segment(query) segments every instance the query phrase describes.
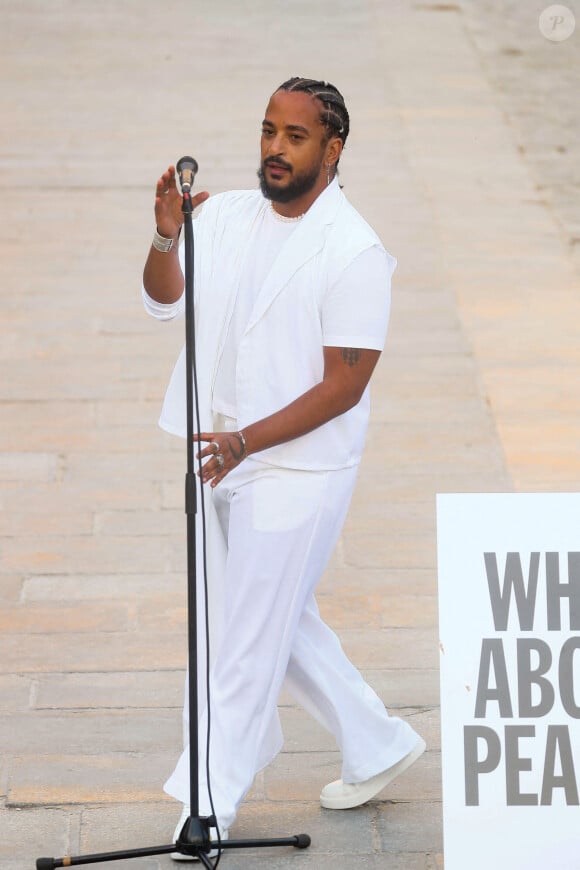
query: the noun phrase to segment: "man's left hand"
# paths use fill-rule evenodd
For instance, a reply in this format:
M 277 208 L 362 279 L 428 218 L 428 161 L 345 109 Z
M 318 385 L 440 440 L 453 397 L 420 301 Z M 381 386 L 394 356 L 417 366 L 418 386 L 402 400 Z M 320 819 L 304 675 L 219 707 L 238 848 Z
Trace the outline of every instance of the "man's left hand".
M 247 454 L 243 436 L 237 432 L 214 432 L 212 433 L 202 433 L 193 437 L 200 442 L 208 442 L 207 446 L 200 450 L 196 457 L 204 459 L 208 458 L 201 468 L 201 480 L 203 484 L 210 482 L 211 487 L 215 487 L 231 470 L 241 463 Z

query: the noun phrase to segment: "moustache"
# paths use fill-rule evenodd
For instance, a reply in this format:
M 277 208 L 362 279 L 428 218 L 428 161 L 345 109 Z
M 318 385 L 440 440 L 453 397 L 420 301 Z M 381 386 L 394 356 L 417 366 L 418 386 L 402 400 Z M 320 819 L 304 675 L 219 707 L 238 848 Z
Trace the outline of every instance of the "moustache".
M 263 166 L 266 167 L 266 166 L 277 167 L 292 171 L 292 166 L 283 160 L 275 158 L 266 158 L 263 162 Z

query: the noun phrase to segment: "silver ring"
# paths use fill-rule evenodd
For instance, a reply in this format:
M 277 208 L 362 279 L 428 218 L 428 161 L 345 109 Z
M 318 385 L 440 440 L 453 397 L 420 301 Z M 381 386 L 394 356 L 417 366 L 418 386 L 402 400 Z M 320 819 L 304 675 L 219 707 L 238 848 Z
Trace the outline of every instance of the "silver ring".
M 217 453 L 216 455 L 215 453 L 215 458 L 219 465 L 220 469 L 223 469 L 225 463 L 223 455 L 219 453 Z
M 219 453 L 220 447 L 220 446 L 217 442 L 213 441 L 211 441 L 209 446 L 215 448 L 214 453 L 214 455 Z

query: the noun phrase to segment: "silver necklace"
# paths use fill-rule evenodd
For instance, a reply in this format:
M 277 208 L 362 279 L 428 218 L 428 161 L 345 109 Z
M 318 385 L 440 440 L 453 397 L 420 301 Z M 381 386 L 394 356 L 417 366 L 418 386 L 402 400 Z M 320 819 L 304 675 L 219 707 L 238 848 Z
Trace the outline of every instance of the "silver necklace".
M 271 212 L 276 219 L 282 222 L 288 222 L 290 223 L 299 221 L 303 218 L 304 214 L 292 217 L 283 215 L 279 213 L 275 210 L 271 201 L 269 201 L 269 207 Z

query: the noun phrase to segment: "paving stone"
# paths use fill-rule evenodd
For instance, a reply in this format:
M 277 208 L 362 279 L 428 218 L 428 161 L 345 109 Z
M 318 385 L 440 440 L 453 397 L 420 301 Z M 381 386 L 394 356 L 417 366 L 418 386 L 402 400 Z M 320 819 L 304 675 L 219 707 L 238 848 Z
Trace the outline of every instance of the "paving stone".
M 98 537 L 79 535 L 61 535 L 6 539 L 3 544 L 3 560 L 7 571 L 25 571 L 43 573 L 108 573 L 115 570 L 121 573 L 138 570 L 162 572 L 168 563 L 169 553 L 162 539 L 158 540 L 145 536 L 108 536 L 106 548 Z
M 26 752 L 45 752 L 48 746 L 64 755 L 84 752 L 89 755 L 102 753 L 106 750 L 111 752 L 168 751 L 181 746 L 182 726 L 180 712 L 173 710 L 142 710 L 129 709 L 122 711 L 113 710 L 97 711 L 36 711 L 28 717 L 18 713 L 1 715 L 0 728 L 3 746 L 7 752 L 17 753 L 21 747 L 22 728 L 28 720 L 35 726 L 26 741 Z
M 165 433 L 155 427 L 161 408 L 159 399 L 137 401 L 133 397 L 132 400 L 123 400 L 101 399 L 94 402 L 95 414 L 95 421 L 99 431 L 110 427 L 116 429 L 118 434 L 121 438 L 128 426 L 130 431 L 135 427 L 139 427 L 139 431 L 152 434 L 159 446 L 162 442 Z M 117 354 L 130 354 L 135 358 L 142 350 L 143 344 L 141 339 L 134 341 L 132 347 L 128 347 L 127 336 L 117 337 L 115 348 Z M 153 370 L 158 375 L 158 363 L 154 360 Z M 139 369 L 144 361 L 139 358 Z M 161 389 L 165 384 L 160 384 Z
M 310 835 L 312 843 L 308 850 L 309 857 L 335 851 L 339 853 L 354 853 L 359 852 L 361 856 L 372 855 L 375 851 L 374 819 L 375 813 L 366 807 L 357 809 L 348 814 L 326 811 L 322 809 L 318 800 L 310 802 L 296 802 L 281 808 L 279 804 L 256 802 L 243 808 L 231 833 L 238 839 L 293 836 L 306 831 Z M 276 852 L 249 849 L 247 854 L 253 858 L 260 854 L 276 856 Z
M 21 575 L 0 574 L 0 603 L 16 603 L 21 599 L 24 579 Z
M 41 809 L 27 809 L 13 808 L 2 811 L 2 836 L 0 840 L 0 859 L 2 867 L 11 870 L 23 870 L 34 866 L 36 858 L 53 854 L 57 856 L 68 853 L 71 843 L 80 825 L 79 815 L 60 808 L 45 807 Z
M 183 508 L 184 498 L 184 491 L 183 478 L 164 480 L 161 485 L 161 490 L 162 496 L 161 503 L 161 507 L 166 510 L 177 510 Z
M 149 671 L 154 669 L 175 671 L 182 668 L 187 655 L 186 637 L 178 637 L 171 631 L 163 633 L 158 630 L 144 634 L 135 632 L 116 633 L 88 632 L 79 634 L 61 633 L 57 645 L 54 635 L 34 634 L 26 636 L 26 656 L 23 656 L 24 641 L 17 635 L 0 637 L 0 673 L 13 673 L 96 672 L 138 669 Z
M 425 569 L 419 568 L 400 569 L 390 568 L 358 568 L 345 564 L 341 554 L 341 546 L 339 541 L 339 549 L 330 563 L 318 587 L 319 595 L 330 594 L 341 591 L 360 592 L 361 588 L 370 593 L 381 593 L 387 596 L 396 596 L 399 591 L 409 595 L 433 595 L 436 590 L 436 579 L 434 566 Z
M 428 751 L 436 751 L 440 749 L 440 716 L 439 705 L 434 705 L 430 707 L 417 704 L 411 707 L 397 709 L 396 714 L 402 718 L 409 721 L 413 728 L 422 736 L 426 743 Z
M 126 425 L 122 426 L 115 425 L 95 427 L 88 436 L 84 449 L 88 452 L 93 451 L 107 451 L 112 453 L 125 454 L 131 453 L 137 443 L 145 451 L 151 453 L 161 449 L 159 436 L 155 429 L 156 420 L 158 415 L 155 415 L 151 422 L 135 426 L 132 421 L 127 421 Z M 159 474 L 160 463 L 157 463 L 156 474 Z
M 92 454 L 90 464 L 83 454 L 71 453 L 67 455 L 65 475 L 65 480 L 81 480 L 85 483 L 93 480 L 110 479 L 117 482 L 122 489 L 123 480 L 148 476 L 153 478 L 161 473 L 158 458 L 155 452 L 148 454 L 141 451 L 137 452 L 133 450 L 125 454 L 108 453 L 104 454 Z M 163 467 L 164 475 L 174 475 L 181 474 L 183 479 L 183 474 L 185 470 L 183 458 L 176 453 L 168 453 L 164 458 Z
M 103 755 L 80 755 L 72 753 L 63 759 L 62 755 L 16 757 L 9 766 L 8 778 L 7 807 L 107 804 L 133 804 L 137 806 L 150 802 L 159 802 L 163 796 L 162 785 L 173 768 L 177 757 L 177 753 L 150 752 L 145 755 L 141 752 L 116 752 Z M 87 738 L 91 736 L 88 729 Z
M 187 607 L 184 594 L 180 596 L 180 601 L 176 602 L 165 595 L 137 606 L 136 619 L 139 631 L 145 632 L 149 631 L 156 632 L 161 627 L 166 633 L 172 633 L 177 637 L 183 637 L 187 629 Z M 182 591 L 185 593 L 185 583 Z
M 60 459 L 56 454 L 45 452 L 30 452 L 2 451 L 0 455 L 0 481 L 53 481 L 58 477 L 61 467 Z
M 158 510 L 126 511 L 118 511 L 106 511 L 96 515 L 96 529 L 98 534 L 103 535 L 134 536 L 145 535 L 152 536 L 183 533 L 185 526 L 185 511 Z
M 93 405 L 89 402 L 48 402 L 44 400 L 35 402 L 25 402 L 20 395 L 17 402 L 2 401 L 1 407 L 3 426 L 0 432 L 0 449 L 4 451 L 9 450 L 34 450 L 38 444 L 40 431 L 47 449 L 62 451 L 68 448 L 77 447 L 89 438 L 95 423 Z
M 25 607 L 0 609 L 0 633 L 14 635 L 70 633 L 124 631 L 128 629 L 128 615 L 127 608 L 120 605 L 105 605 L 95 609 L 79 605 L 72 607 Z
M 435 870 L 430 855 L 411 855 L 407 853 L 391 854 L 386 857 L 384 853 L 358 856 L 356 849 L 357 839 L 353 838 L 352 852 L 346 853 L 329 853 L 324 855 L 317 853 L 311 853 L 309 849 L 298 852 L 284 849 L 276 850 L 263 849 L 262 853 L 251 858 L 251 866 L 257 870 L 287 870 L 293 866 L 297 870 L 346 870 L 354 866 L 363 870 Z M 229 850 L 223 860 L 231 870 L 245 870 L 248 866 L 248 858 L 243 851 L 230 853 Z M 163 867 L 170 867 L 168 862 Z
M 415 845 L 412 851 L 432 853 L 439 853 L 442 849 L 442 838 L 441 829 L 442 811 L 441 804 L 436 802 L 417 802 L 412 806 L 402 803 L 398 803 L 388 808 L 387 812 L 381 815 L 378 820 L 378 826 L 382 847 L 385 852 L 394 851 L 401 851 L 410 841 Z
M 187 579 L 183 574 L 167 573 L 135 573 L 92 574 L 87 572 L 78 575 L 54 574 L 45 575 L 41 574 L 26 579 L 23 584 L 23 600 L 31 602 L 48 601 L 66 601 L 72 599 L 79 601 L 122 599 L 133 600 L 150 600 L 160 597 L 164 599 L 171 598 L 185 601 Z
M 80 846 L 83 852 L 96 852 L 145 847 L 151 845 L 161 845 L 172 842 L 173 832 L 181 811 L 181 806 L 172 799 L 162 795 L 158 795 L 157 801 L 143 804 L 115 804 L 99 807 L 87 807 L 82 813 L 81 842 Z M 140 860 L 132 863 L 135 868 L 140 866 Z
M 337 745 L 333 736 L 300 707 L 291 706 L 280 710 L 280 716 L 284 737 L 284 752 L 293 753 L 304 750 L 312 752 L 336 751 Z
M 4 758 L 0 758 L 0 797 L 4 803 L 5 801 L 6 795 L 8 787 L 8 775 L 7 760 Z
M 149 708 L 153 710 L 160 708 L 174 708 L 181 711 L 183 703 L 185 670 L 178 671 L 130 672 L 116 673 L 112 672 L 83 674 L 76 673 L 39 675 L 35 697 L 34 707 L 39 710 L 48 709 L 61 710 L 72 709 Z
M 160 502 L 160 485 L 156 481 L 141 477 L 133 479 L 131 486 L 121 485 L 121 481 L 108 479 L 101 480 L 57 482 L 53 484 L 35 483 L 23 485 L 20 481 L 3 484 L 3 497 L 6 507 L 13 506 L 17 510 L 34 512 L 39 510 L 39 506 L 51 505 L 56 516 L 65 515 L 75 508 L 80 512 L 113 509 L 119 505 L 124 509 L 141 509 L 145 505 L 150 508 L 158 507 Z
M 441 756 L 439 751 L 430 750 L 425 752 L 412 768 L 392 783 L 382 796 L 394 802 L 407 802 L 417 806 L 429 801 L 441 802 L 442 793 L 441 780 Z M 441 847 L 426 846 L 422 844 L 418 846 L 417 851 L 437 851 Z M 434 830 L 438 829 L 439 820 L 435 820 Z
M 138 442 L 141 449 L 152 452 L 160 448 L 161 438 L 155 425 L 159 414 L 159 402 L 116 402 L 112 400 L 106 405 L 110 420 L 99 407 L 104 401 L 94 401 L 74 399 L 68 401 L 48 400 L 24 401 L 2 402 L 2 414 L 7 422 L 0 435 L 0 450 L 19 450 L 34 449 L 38 444 L 40 430 L 45 448 L 60 452 L 91 452 L 130 453 Z M 122 405 L 123 411 L 113 411 L 115 405 Z M 125 418 L 122 426 L 119 421 L 124 412 Z
M 433 596 L 409 596 L 403 595 L 387 597 L 385 593 L 357 594 L 350 590 L 347 594 L 335 592 L 331 595 L 319 594 L 317 598 L 320 610 L 324 620 L 334 628 L 345 628 L 430 627 L 437 621 L 437 599 Z
M 347 655 L 360 668 L 376 667 L 379 661 L 387 667 L 416 667 L 421 666 L 429 668 L 438 667 L 438 637 L 435 629 L 403 628 L 391 629 L 343 629 L 337 632 Z
M 40 505 L 35 509 L 25 509 L 21 507 L 7 511 L 2 524 L 2 534 L 11 537 L 29 538 L 47 535 L 61 535 L 66 532 L 71 534 L 88 535 L 92 533 L 94 522 L 93 514 L 88 511 L 81 511 L 71 506 L 69 502 L 64 509 L 57 511 L 52 503 Z M 12 494 L 16 496 L 9 501 L 21 503 L 17 493 Z
M 61 400 L 85 400 L 93 398 L 95 394 L 95 386 L 94 377 L 88 369 L 80 367 L 72 368 L 68 360 L 56 360 L 48 361 L 44 359 L 37 367 L 32 380 L 22 383 L 10 378 L 10 365 L 5 361 L 0 362 L 0 377 L 4 384 L 9 384 L 10 388 L 3 388 L 4 397 L 9 400 L 23 399 L 31 401 L 48 399 Z M 134 392 L 134 387 L 130 381 L 123 380 L 121 362 L 116 361 L 105 366 L 101 361 L 100 366 L 105 376 L 98 394 L 103 396 L 129 398 Z
M 488 474 L 484 469 L 478 470 L 472 469 L 470 474 L 465 473 L 460 467 L 450 468 L 447 473 L 439 472 L 436 468 L 422 469 L 420 473 L 415 474 L 409 467 L 404 474 L 396 470 L 385 472 L 375 470 L 375 476 L 371 477 L 371 470 L 366 466 L 361 469 L 357 486 L 362 493 L 363 488 L 372 485 L 374 495 L 378 502 L 392 502 L 414 500 L 420 495 L 422 500 L 430 501 L 430 511 L 433 516 L 435 509 L 435 497 L 437 493 L 448 492 L 456 493 L 469 492 L 511 491 L 512 483 L 506 471 L 497 471 L 495 475 Z
M 352 503 L 344 528 L 343 534 L 348 534 L 362 532 L 375 533 L 379 531 L 391 539 L 395 539 L 399 534 L 427 536 L 435 534 L 435 518 L 431 502 L 415 500 L 402 504 L 390 503 L 379 505 L 373 504 L 370 499 L 364 498 L 362 489 L 357 491 Z
M 435 542 L 432 536 L 400 538 L 395 541 L 380 534 L 349 534 L 346 529 L 343 536 L 345 559 L 345 564 L 360 568 L 385 568 L 426 567 L 434 563 Z
M 373 396 L 373 423 L 367 441 L 367 448 L 372 450 L 375 441 L 404 436 L 408 432 L 417 438 L 422 434 L 427 436 L 442 437 L 448 433 L 451 438 L 465 432 L 474 437 L 485 438 L 489 441 L 493 422 L 483 396 L 469 394 L 460 396 L 448 394 L 444 383 L 431 383 L 432 395 L 417 397 L 411 387 L 405 396 L 391 395 L 387 388 L 380 392 L 376 400 Z M 395 427 L 396 423 L 405 423 L 405 429 Z M 425 426 L 431 427 L 426 431 Z M 494 446 L 492 441 L 490 447 Z
M 0 694 L 2 698 L 2 705 L 4 710 L 14 712 L 29 710 L 32 704 L 33 692 L 33 686 L 36 682 L 35 678 L 28 676 L 22 676 L 14 674 L 2 674 L 0 677 Z
M 340 756 L 337 749 L 333 751 L 309 752 L 305 755 L 301 753 L 284 752 L 278 755 L 274 761 L 264 772 L 264 793 L 268 801 L 281 801 L 285 803 L 307 801 L 317 802 L 319 798 L 320 790 L 326 783 L 335 779 L 340 775 Z
M 377 400 L 385 409 L 392 408 L 408 408 L 406 422 L 414 425 L 416 418 L 410 411 L 426 400 L 433 404 L 433 390 L 439 388 L 447 401 L 453 398 L 464 400 L 475 392 L 480 392 L 476 377 L 477 371 L 472 356 L 468 353 L 461 355 L 449 353 L 429 356 L 423 355 L 413 359 L 411 364 L 392 353 L 387 345 L 382 360 L 380 388 L 372 386 L 373 418 L 377 423 L 381 418 L 376 407 Z M 436 420 L 439 425 L 445 424 L 445 419 L 437 416 Z M 394 418 L 390 415 L 384 422 L 392 422 Z
M 417 669 L 402 668 L 396 669 L 363 669 L 363 675 L 367 681 L 374 689 L 384 702 L 388 710 L 392 711 L 412 706 L 423 707 L 437 707 L 439 703 L 439 671 L 435 669 L 431 670 L 422 667 Z

